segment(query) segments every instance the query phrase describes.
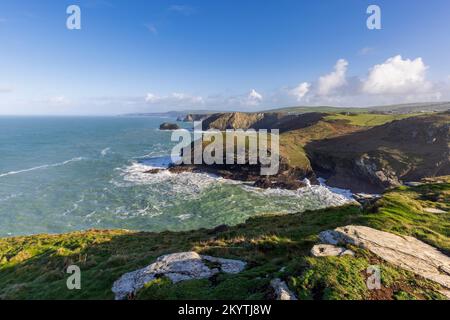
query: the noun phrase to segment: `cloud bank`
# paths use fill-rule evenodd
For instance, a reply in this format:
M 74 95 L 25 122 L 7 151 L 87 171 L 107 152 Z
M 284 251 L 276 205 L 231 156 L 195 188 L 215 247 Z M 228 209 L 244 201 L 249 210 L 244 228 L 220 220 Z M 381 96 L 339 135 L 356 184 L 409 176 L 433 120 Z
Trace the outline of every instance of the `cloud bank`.
M 418 102 L 437 102 L 450 100 L 450 77 L 437 82 L 429 80 L 427 73 L 430 68 L 421 57 L 412 58 L 405 58 L 400 55 L 395 55 L 368 68 L 366 73 L 358 76 L 351 75 L 351 63 L 345 59 L 338 59 L 330 70 L 314 79 L 303 79 L 299 78 L 297 84 L 276 89 L 272 91 L 262 91 L 257 88 L 245 88 L 239 93 L 225 95 L 221 93 L 201 95 L 178 91 L 166 94 L 155 92 L 149 88 L 148 92 L 140 96 L 118 97 L 111 96 L 105 97 L 68 98 L 62 95 L 25 101 L 15 101 L 14 113 L 20 113 L 21 107 L 26 111 L 31 103 L 38 114 L 42 110 L 48 113 L 70 112 L 74 114 L 108 113 L 159 112 L 175 110 L 188 110 L 202 109 L 226 111 L 254 111 L 288 106 L 305 105 L 322 105 L 355 107 Z M 9 111 L 14 103 L 3 98 L 0 102 L 0 113 L 4 110 Z M 0 86 L 0 92 L 4 98 L 10 96 L 7 92 L 11 92 L 10 88 Z

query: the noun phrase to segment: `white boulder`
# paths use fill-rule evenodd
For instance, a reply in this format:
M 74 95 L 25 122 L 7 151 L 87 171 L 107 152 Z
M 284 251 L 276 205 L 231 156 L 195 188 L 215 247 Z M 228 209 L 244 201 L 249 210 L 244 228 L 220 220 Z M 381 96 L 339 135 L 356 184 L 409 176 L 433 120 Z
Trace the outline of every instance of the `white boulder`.
M 231 273 L 239 273 L 245 268 L 246 263 L 238 260 L 224 259 L 207 256 L 202 256 L 195 252 L 182 252 L 160 256 L 155 262 L 144 268 L 131 272 L 125 274 L 113 284 L 112 291 L 114 292 L 116 300 L 122 300 L 134 294 L 147 283 L 159 277 L 164 276 L 168 278 L 174 283 L 188 280 L 209 278 L 220 272 Z M 211 268 L 206 265 L 205 261 L 217 264 L 217 267 Z

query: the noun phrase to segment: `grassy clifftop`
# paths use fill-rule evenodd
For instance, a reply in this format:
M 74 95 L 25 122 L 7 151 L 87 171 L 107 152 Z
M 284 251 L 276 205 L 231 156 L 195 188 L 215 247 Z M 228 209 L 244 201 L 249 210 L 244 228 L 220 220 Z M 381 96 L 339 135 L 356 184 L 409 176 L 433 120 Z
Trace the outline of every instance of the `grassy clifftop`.
M 95 230 L 58 235 L 40 235 L 0 239 L 0 299 L 112 299 L 111 286 L 122 274 L 148 265 L 161 255 L 174 252 L 194 250 L 199 253 L 222 257 L 245 260 L 249 264 L 243 273 L 233 275 L 222 275 L 206 280 L 196 280 L 173 284 L 164 279 L 155 280 L 138 293 L 137 299 L 271 299 L 270 280 L 277 276 L 286 280 L 290 288 L 302 299 L 443 299 L 438 292 L 439 286 L 380 260 L 363 250 L 354 248 L 357 257 L 323 258 L 310 257 L 308 253 L 317 240 L 317 235 L 320 231 L 350 224 L 360 224 L 395 233 L 414 236 L 446 252 L 450 252 L 450 182 L 449 177 L 413 188 L 402 187 L 387 192 L 375 206 L 363 212 L 357 205 L 288 215 L 276 215 L 255 217 L 240 225 L 212 230 L 200 230 L 189 232 L 165 232 L 161 233 L 131 232 L 120 230 L 103 231 Z M 365 269 L 371 264 L 380 264 L 382 272 L 382 290 L 374 291 L 367 290 Z M 77 264 L 82 270 L 82 290 L 69 291 L 66 287 L 67 275 L 64 270 L 71 264 Z M 441 213 L 431 213 L 430 208 L 439 209 Z

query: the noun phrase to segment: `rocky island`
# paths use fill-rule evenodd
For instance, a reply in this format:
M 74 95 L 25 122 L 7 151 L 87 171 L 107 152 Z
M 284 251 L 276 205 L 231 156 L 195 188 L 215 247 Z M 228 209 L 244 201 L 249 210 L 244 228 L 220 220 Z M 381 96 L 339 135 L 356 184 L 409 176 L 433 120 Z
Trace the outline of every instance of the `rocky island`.
M 165 122 L 160 125 L 160 130 L 176 130 L 180 129 L 180 126 L 176 124 L 172 123 Z

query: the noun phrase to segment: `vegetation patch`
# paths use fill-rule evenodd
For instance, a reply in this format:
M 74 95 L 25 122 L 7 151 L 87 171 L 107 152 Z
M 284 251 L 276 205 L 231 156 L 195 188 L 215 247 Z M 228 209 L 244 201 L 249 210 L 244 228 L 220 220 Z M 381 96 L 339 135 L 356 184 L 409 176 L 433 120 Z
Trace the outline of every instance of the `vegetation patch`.
M 189 281 L 173 284 L 165 278 L 159 278 L 149 283 L 136 295 L 136 299 L 266 299 L 273 297 L 269 282 L 276 277 L 285 280 L 290 288 L 301 299 L 441 299 L 440 286 L 379 260 L 368 252 L 357 248 L 349 248 L 356 252 L 356 257 L 311 257 L 309 252 L 318 239 L 319 232 L 350 224 L 370 226 L 380 230 L 414 236 L 446 252 L 450 251 L 450 228 L 448 212 L 450 183 L 441 181 L 411 188 L 403 187 L 386 192 L 382 199 L 365 212 L 355 205 L 287 215 L 269 215 L 251 218 L 246 223 L 222 229 L 154 233 L 117 230 L 94 230 L 57 235 L 40 235 L 0 239 L 0 299 L 112 299 L 111 285 L 125 273 L 142 268 L 155 261 L 157 257 L 174 252 L 195 251 L 201 254 L 247 261 L 247 268 L 239 274 L 219 274 L 209 279 Z M 82 272 L 82 289 L 70 291 L 66 288 L 67 266 L 77 264 Z M 378 265 L 381 269 L 382 290 L 368 290 L 366 285 L 367 275 L 366 270 L 369 265 Z M 422 210 L 431 207 L 447 210 L 445 214 L 434 214 Z

